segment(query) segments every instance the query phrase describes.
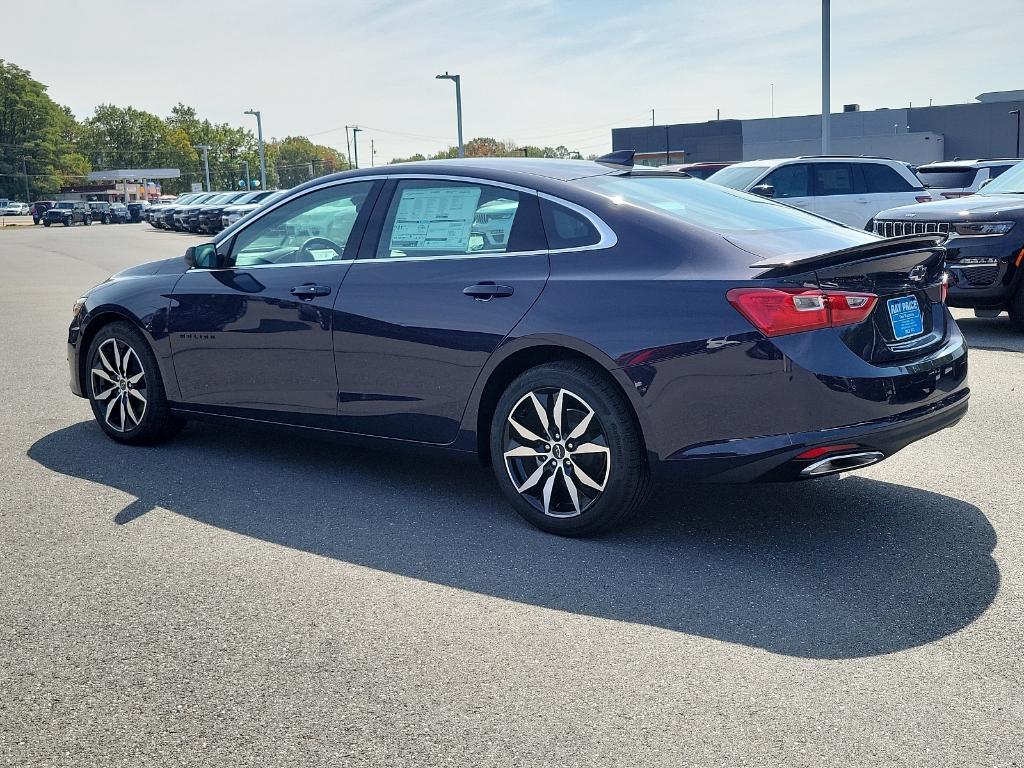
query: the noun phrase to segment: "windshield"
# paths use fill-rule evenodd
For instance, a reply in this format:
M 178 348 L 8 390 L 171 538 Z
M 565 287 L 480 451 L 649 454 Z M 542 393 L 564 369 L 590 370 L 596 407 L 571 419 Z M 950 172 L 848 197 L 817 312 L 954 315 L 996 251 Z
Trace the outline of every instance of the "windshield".
M 980 194 L 986 195 L 1005 194 L 1024 194 L 1024 163 L 1019 163 L 1003 173 L 994 180 L 982 187 Z
M 58 202 L 55 207 L 62 209 L 68 209 L 73 208 L 74 204 L 71 202 Z
M 755 166 L 731 166 L 718 171 L 707 177 L 707 181 L 716 184 L 738 190 L 746 190 L 750 184 L 765 172 L 771 166 L 765 165 L 757 165 Z
M 976 168 L 966 167 L 945 167 L 930 169 L 926 167 L 920 167 L 916 173 L 925 187 L 930 189 L 941 188 L 957 188 L 968 187 L 972 185 L 978 172 Z
M 763 198 L 686 177 L 605 175 L 580 179 L 577 183 L 608 198 L 616 203 L 628 203 L 650 211 L 670 215 L 693 225 L 725 234 L 760 231 L 803 230 L 835 230 L 841 228 L 835 223 L 792 207 Z

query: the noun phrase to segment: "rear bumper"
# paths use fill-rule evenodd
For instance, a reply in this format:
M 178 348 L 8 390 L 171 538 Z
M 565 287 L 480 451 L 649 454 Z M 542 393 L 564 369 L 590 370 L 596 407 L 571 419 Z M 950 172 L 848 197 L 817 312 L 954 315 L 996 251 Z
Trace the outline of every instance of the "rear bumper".
M 969 389 L 965 387 L 935 403 L 894 416 L 863 423 L 811 432 L 756 437 L 694 447 L 667 461 L 660 462 L 655 473 L 659 479 L 732 483 L 762 481 L 788 481 L 801 479 L 801 471 L 822 458 L 802 460 L 795 458 L 813 447 L 846 444 L 858 446 L 844 453 L 855 453 L 877 451 L 887 458 L 909 444 L 958 423 L 968 411 Z

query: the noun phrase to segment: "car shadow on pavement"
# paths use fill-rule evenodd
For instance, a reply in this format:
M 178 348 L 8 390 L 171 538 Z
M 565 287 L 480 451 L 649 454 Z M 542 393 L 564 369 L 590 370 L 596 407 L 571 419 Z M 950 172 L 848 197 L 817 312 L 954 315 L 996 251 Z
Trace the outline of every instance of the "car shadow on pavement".
M 129 524 L 156 506 L 239 534 L 392 573 L 537 606 L 667 629 L 807 658 L 849 658 L 894 652 L 940 639 L 972 623 L 996 597 L 1000 575 L 992 555 L 996 534 L 981 510 L 953 497 L 858 477 L 793 484 L 737 486 L 668 486 L 658 490 L 646 512 L 625 529 L 589 541 L 564 539 L 538 532 L 519 518 L 501 498 L 490 471 L 465 462 L 344 447 L 303 437 L 192 423 L 175 441 L 159 447 L 131 448 L 112 443 L 93 422 L 82 422 L 44 436 L 29 449 L 29 457 L 53 471 L 122 490 L 137 499 L 117 514 L 112 523 Z
M 1006 315 L 996 318 L 987 318 L 965 317 L 958 318 L 956 322 L 967 340 L 969 348 L 994 351 L 1024 352 L 1024 334 L 1013 326 Z

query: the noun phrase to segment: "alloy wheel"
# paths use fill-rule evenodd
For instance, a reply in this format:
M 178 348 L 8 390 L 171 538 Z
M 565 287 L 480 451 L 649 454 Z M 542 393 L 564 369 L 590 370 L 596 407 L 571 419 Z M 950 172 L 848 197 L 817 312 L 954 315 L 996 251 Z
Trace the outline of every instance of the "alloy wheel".
M 104 412 L 104 419 L 108 426 L 119 432 L 128 432 L 137 428 L 144 418 L 148 402 L 145 371 L 138 355 L 130 345 L 118 338 L 109 338 L 98 347 L 90 376 L 93 398 Z
M 593 506 L 605 491 L 611 472 L 611 453 L 604 430 L 593 408 L 580 396 L 564 388 L 544 387 L 530 392 L 523 396 L 511 410 L 505 424 L 503 438 L 503 455 L 507 471 L 516 490 L 524 500 L 547 516 L 562 518 L 579 516 Z

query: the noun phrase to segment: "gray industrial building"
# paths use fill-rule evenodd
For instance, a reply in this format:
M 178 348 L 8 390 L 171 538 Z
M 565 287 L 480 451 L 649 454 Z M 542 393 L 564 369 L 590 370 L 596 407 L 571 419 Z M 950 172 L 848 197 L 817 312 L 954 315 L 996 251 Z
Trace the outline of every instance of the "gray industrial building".
M 983 93 L 972 103 L 862 111 L 854 103 L 831 115 L 831 153 L 836 154 L 871 155 L 888 157 L 916 164 L 953 159 L 1013 157 L 1017 154 L 1019 119 L 1010 111 L 1024 109 L 1024 90 Z M 750 160 L 820 154 L 821 115 L 799 116 L 743 120 L 727 119 L 698 123 L 617 128 L 612 130 L 613 150 L 636 149 L 639 161 L 652 165 L 681 162 Z

